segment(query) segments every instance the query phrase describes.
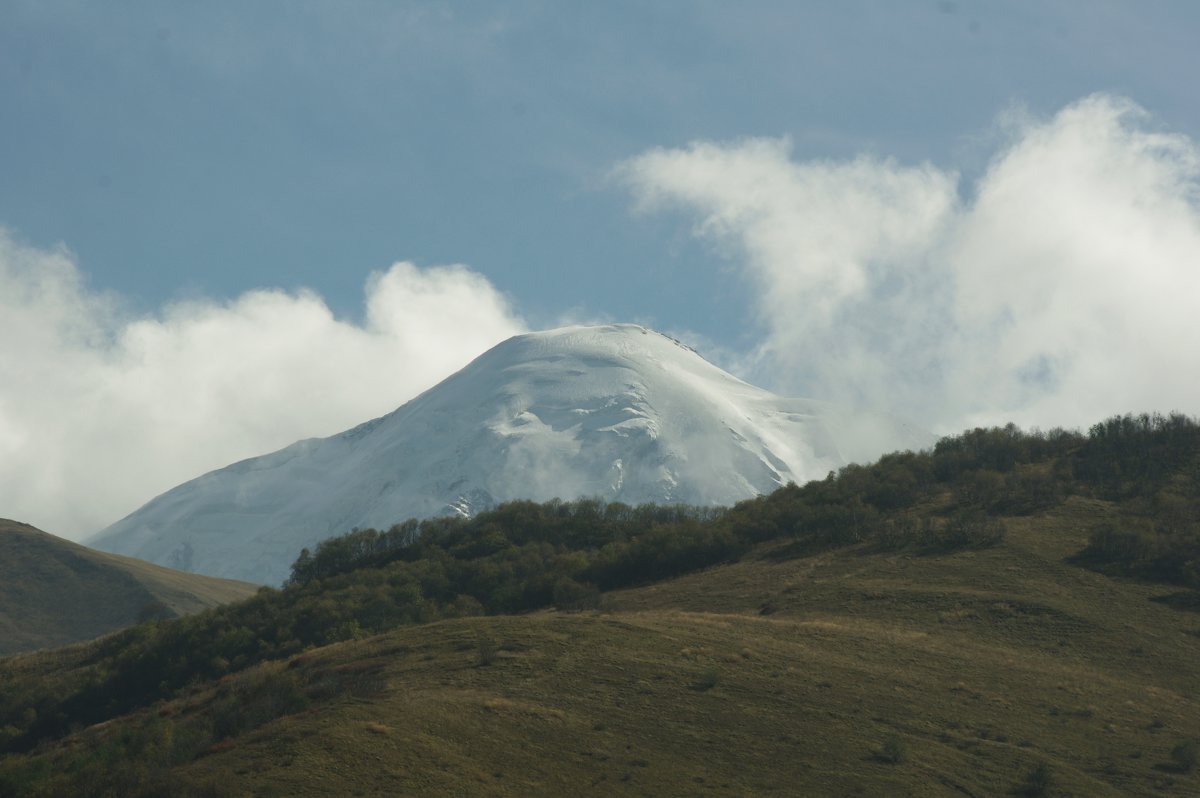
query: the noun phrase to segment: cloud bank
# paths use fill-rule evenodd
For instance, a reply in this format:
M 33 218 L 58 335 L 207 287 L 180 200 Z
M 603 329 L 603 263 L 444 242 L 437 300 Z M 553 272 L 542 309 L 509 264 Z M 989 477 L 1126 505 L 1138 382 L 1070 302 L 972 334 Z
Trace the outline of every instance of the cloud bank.
M 407 262 L 370 276 L 366 284 L 364 320 L 359 324 L 335 318 L 320 296 L 308 291 L 253 290 L 229 302 L 202 300 L 175 303 L 152 315 L 137 317 L 125 312 L 119 297 L 90 290 L 69 251 L 28 247 L 0 229 L 0 494 L 0 514 L 33 523 L 51 532 L 78 539 L 118 519 L 162 491 L 206 471 L 313 436 L 328 435 L 387 412 L 454 371 L 497 342 L 525 328 L 507 301 L 485 278 L 461 266 L 421 269 Z
M 1079 426 L 1117 412 L 1158 409 L 1200 413 L 1200 148 L 1188 137 L 1160 132 L 1142 109 L 1122 98 L 1097 94 L 1070 105 L 1048 120 L 1011 113 L 1001 123 L 1006 142 L 974 185 L 963 187 L 959 175 L 928 164 L 913 167 L 870 156 L 839 162 L 793 160 L 788 140 L 756 139 L 654 150 L 621 164 L 617 171 L 644 211 L 681 210 L 697 219 L 694 233 L 725 251 L 756 287 L 763 341 L 752 357 L 748 375 L 782 390 L 889 409 L 947 432 L 978 423 Z

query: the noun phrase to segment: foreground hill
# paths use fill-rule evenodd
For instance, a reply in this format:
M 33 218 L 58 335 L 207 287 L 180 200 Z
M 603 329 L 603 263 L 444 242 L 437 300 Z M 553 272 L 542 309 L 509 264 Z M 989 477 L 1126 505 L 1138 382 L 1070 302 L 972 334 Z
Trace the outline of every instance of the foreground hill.
M 509 504 L 473 519 L 406 524 L 331 540 L 296 562 L 289 587 L 183 620 L 144 625 L 98 643 L 1 661 L 0 795 L 158 796 L 327 795 L 1135 795 L 1200 795 L 1200 600 L 1200 426 L 1182 417 L 1112 419 L 1082 435 L 983 429 L 941 441 L 931 454 L 901 455 L 717 512 L 590 503 Z
M 0 656 L 26 650 L 52 647 L 88 640 L 153 617 L 173 617 L 192 613 L 253 595 L 258 585 L 183 573 L 126 557 L 99 552 L 48 534 L 23 523 L 0 518 Z
M 1200 795 L 1200 777 L 1177 764 L 1172 751 L 1200 738 L 1200 619 L 1151 601 L 1163 592 L 1062 566 L 1042 535 L 1015 530 L 1002 546 L 941 556 L 887 555 L 856 549 L 774 563 L 769 548 L 736 565 L 606 597 L 599 613 L 552 613 L 445 621 L 313 651 L 164 707 L 166 712 L 219 719 L 223 701 L 282 679 L 308 698 L 294 713 L 221 744 L 177 773 L 193 783 L 226 785 L 227 794 L 334 795 L 629 795 L 994 796 L 1010 794 L 1100 796 Z M 1064 534 L 1093 508 L 1071 506 L 1049 524 Z M 1029 789 L 1041 766 L 1056 790 Z
M 574 328 L 517 336 L 490 350 L 453 376 L 388 415 L 329 438 L 311 440 L 201 476 L 162 495 L 88 541 L 96 547 L 200 573 L 280 584 L 299 549 L 356 527 L 387 526 L 405 518 L 477 513 L 505 500 L 590 496 L 633 504 L 648 502 L 724 505 L 824 475 L 850 462 L 869 461 L 888 451 L 929 447 L 934 438 L 894 419 L 848 411 L 826 403 L 780 397 L 740 381 L 672 339 L 633 324 Z

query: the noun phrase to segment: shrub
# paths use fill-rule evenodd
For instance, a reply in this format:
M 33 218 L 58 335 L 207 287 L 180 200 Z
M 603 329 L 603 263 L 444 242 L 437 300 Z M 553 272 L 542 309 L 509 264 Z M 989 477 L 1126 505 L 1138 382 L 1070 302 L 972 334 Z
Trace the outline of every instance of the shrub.
M 889 764 L 898 764 L 904 762 L 907 758 L 907 748 L 902 738 L 897 735 L 891 735 L 884 742 L 881 748 L 877 753 L 877 758 L 882 761 Z
M 477 653 L 476 666 L 490 666 L 496 661 L 498 648 L 494 640 L 486 635 L 481 635 L 477 641 Z
M 719 681 L 719 673 L 715 667 L 709 667 L 702 672 L 696 682 L 692 684 L 692 689 L 699 691 L 706 691 L 715 687 Z
M 1049 795 L 1054 788 L 1055 781 L 1052 770 L 1046 763 L 1042 761 L 1027 774 L 1026 779 L 1020 789 L 1020 794 L 1033 798 Z
M 1189 773 L 1196 769 L 1197 765 L 1200 761 L 1200 748 L 1194 740 L 1187 740 L 1179 743 L 1173 748 L 1170 754 L 1172 762 L 1176 769 L 1183 773 Z
M 553 598 L 554 607 L 563 611 L 577 611 L 598 608 L 600 600 L 600 592 L 596 586 L 589 583 L 580 583 L 567 576 L 562 576 L 554 583 Z
M 970 513 L 963 513 L 950 518 L 942 532 L 940 543 L 942 548 L 949 550 L 968 548 L 984 548 L 997 545 L 1004 540 L 1005 528 L 1002 522 L 997 519 Z

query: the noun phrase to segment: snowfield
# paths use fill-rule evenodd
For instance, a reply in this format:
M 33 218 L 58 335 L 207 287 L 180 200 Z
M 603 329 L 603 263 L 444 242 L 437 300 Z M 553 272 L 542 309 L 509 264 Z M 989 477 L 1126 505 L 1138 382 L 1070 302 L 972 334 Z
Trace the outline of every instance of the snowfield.
M 504 500 L 596 497 L 629 503 L 729 504 L 786 484 L 819 478 L 850 462 L 868 462 L 889 451 L 929 447 L 934 436 L 894 418 L 846 411 L 825 402 L 780 397 L 735 378 L 672 339 L 634 324 L 567 328 L 518 336 L 499 344 L 450 377 L 389 414 L 329 438 L 303 440 L 274 453 L 236 463 L 175 487 L 96 535 L 89 546 L 199 573 L 271 584 L 282 583 L 301 548 L 360 526 L 385 529 L 407 518 L 457 513 L 473 514 Z

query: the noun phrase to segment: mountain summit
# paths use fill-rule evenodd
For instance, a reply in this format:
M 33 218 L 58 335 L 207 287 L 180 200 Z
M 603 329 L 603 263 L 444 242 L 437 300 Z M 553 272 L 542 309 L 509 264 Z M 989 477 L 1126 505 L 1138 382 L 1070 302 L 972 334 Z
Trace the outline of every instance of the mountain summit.
M 934 437 L 897 419 L 848 411 L 824 402 L 780 397 L 731 376 L 674 339 L 635 325 L 566 328 L 517 336 L 499 344 L 450 377 L 389 414 L 328 438 L 303 440 L 284 449 L 211 472 L 168 491 L 88 541 L 96 547 L 202 573 L 269 583 L 281 583 L 301 548 L 357 527 L 386 527 L 410 517 L 474 513 L 505 500 L 595 497 L 630 503 L 729 504 L 786 484 L 819 478 L 849 462 L 870 460 L 888 451 L 929 447 Z

